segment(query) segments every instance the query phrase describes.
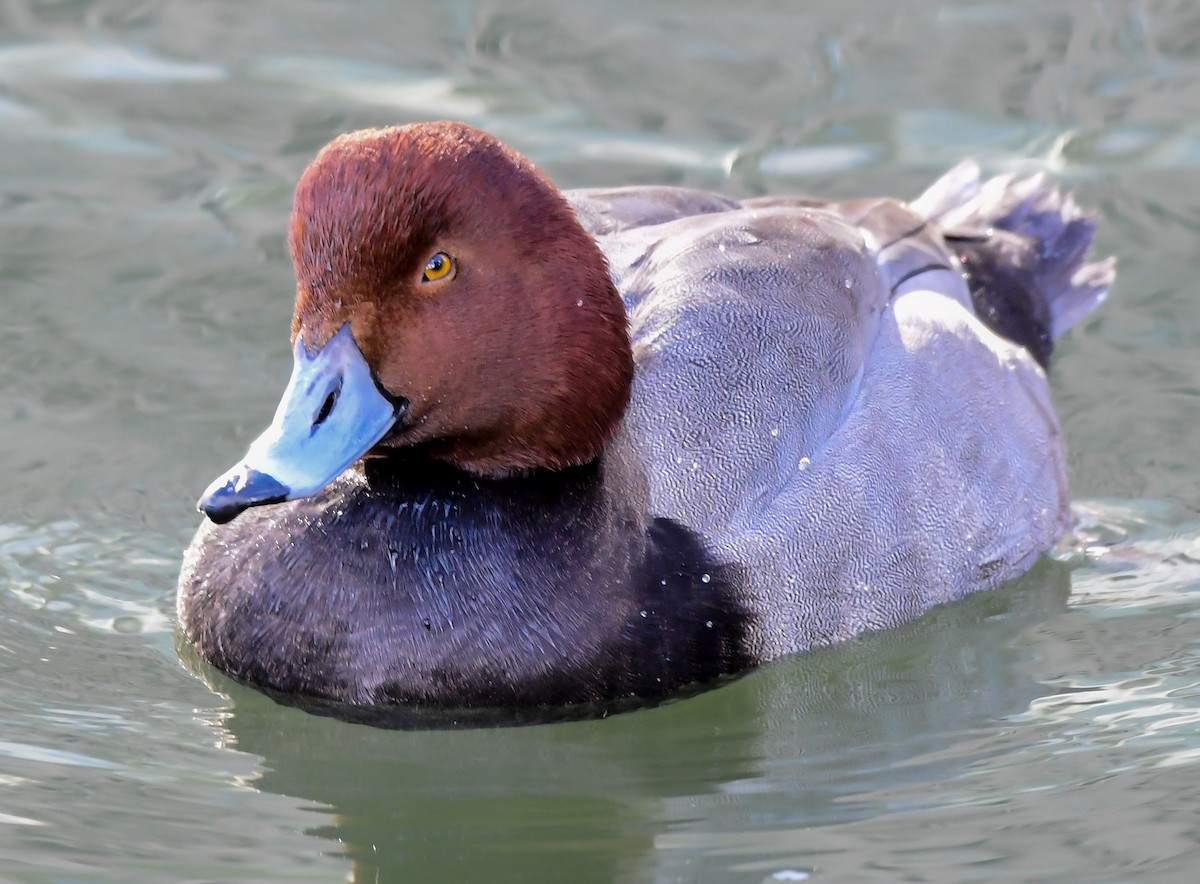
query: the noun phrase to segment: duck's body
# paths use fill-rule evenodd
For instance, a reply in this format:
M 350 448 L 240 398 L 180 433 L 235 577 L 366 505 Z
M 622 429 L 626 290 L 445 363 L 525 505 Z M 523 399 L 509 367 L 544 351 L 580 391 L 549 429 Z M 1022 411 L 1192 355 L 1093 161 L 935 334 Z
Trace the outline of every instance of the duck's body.
M 297 374 L 288 398 L 313 439 L 331 411 L 366 369 L 382 395 L 372 431 L 386 447 L 309 498 L 278 476 L 301 446 L 282 405 L 268 446 L 214 486 L 207 510 L 221 521 L 262 502 L 225 526 L 206 521 L 187 555 L 180 583 L 180 622 L 203 656 L 235 676 L 266 687 L 357 704 L 528 705 L 656 695 L 774 657 L 906 622 L 934 606 L 1018 575 L 1057 540 L 1069 520 L 1064 448 L 1042 367 L 1054 336 L 1099 301 L 1112 278 L 1111 264 L 1083 264 L 1093 227 L 1068 201 L 1035 183 L 1000 180 L 981 188 L 971 167 L 953 171 L 910 206 L 888 200 L 824 205 L 805 200 L 737 201 L 673 187 L 568 192 L 569 244 L 536 245 L 565 274 L 581 229 L 602 251 L 616 291 L 593 275 L 548 296 L 532 281 L 523 288 L 546 301 L 526 319 L 513 315 L 511 351 L 465 320 L 429 319 L 427 303 L 419 285 L 396 319 L 378 289 L 410 259 L 389 255 L 339 269 L 329 257 L 361 218 L 312 234 L 321 205 L 339 208 L 319 161 L 298 193 L 292 240 L 302 286 L 297 311 Z M 478 286 L 458 309 L 492 310 L 477 288 L 508 294 L 513 285 L 467 274 L 492 263 L 452 223 L 396 253 L 452 255 L 460 284 Z M 523 404 L 517 413 L 457 390 L 467 370 L 453 364 L 499 352 L 472 382 Z M 453 367 L 406 388 L 416 357 L 394 372 L 395 351 L 419 346 Z M 306 380 L 323 353 L 335 353 L 348 381 Z M 372 134 L 424 156 L 408 129 Z M 445 418 L 447 399 L 472 403 Z M 557 374 L 544 363 L 569 352 Z M 523 295 L 507 305 L 515 313 L 528 308 Z

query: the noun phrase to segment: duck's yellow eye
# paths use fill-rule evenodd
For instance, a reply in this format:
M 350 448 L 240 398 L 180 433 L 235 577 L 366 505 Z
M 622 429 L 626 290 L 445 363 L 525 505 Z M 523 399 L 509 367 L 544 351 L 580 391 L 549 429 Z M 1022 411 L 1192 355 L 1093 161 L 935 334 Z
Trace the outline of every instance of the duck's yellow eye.
M 450 255 L 444 252 L 438 252 L 429 258 L 424 268 L 422 282 L 429 282 L 442 280 L 451 276 L 455 268 L 454 260 Z

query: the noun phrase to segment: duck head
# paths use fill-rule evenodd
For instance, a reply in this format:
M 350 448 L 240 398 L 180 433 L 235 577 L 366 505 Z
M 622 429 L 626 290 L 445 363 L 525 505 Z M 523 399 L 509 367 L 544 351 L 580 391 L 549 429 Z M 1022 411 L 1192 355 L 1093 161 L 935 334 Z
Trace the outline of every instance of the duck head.
M 633 369 L 624 309 L 598 245 L 582 228 L 562 194 L 528 160 L 487 134 L 460 123 L 441 122 L 358 132 L 341 136 L 323 149 L 299 179 L 290 223 L 289 243 L 298 284 L 292 327 L 294 370 L 271 425 L 251 446 L 243 461 L 212 483 L 198 505 L 213 521 L 226 522 L 247 508 L 312 495 L 367 453 L 418 445 L 430 455 L 481 476 L 496 477 L 539 468 L 558 469 L 596 459 L 615 428 L 628 402 Z

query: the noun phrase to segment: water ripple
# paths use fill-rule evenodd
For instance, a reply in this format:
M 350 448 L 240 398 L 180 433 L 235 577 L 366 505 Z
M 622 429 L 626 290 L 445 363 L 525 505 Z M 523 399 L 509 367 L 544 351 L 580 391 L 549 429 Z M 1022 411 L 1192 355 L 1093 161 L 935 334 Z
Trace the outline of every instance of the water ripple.
M 219 65 L 176 61 L 159 57 L 146 50 L 123 44 L 64 42 L 0 46 L 0 82 L 16 82 L 69 80 L 95 82 L 209 82 L 224 79 L 228 73 Z
M 172 608 L 174 576 L 178 568 L 177 553 L 161 538 L 108 525 L 88 525 L 84 521 L 65 520 L 34 527 L 0 523 L 0 575 L 3 579 L 3 593 L 30 609 L 53 613 L 53 629 L 70 632 L 72 625 L 101 633 L 145 633 L 169 636 L 173 631 Z

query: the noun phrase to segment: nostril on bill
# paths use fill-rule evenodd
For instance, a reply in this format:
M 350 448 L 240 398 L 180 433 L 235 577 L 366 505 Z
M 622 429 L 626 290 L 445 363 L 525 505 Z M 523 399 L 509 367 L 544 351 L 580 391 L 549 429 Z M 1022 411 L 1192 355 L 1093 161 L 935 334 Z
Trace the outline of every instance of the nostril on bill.
M 314 430 L 322 424 L 329 416 L 337 402 L 340 392 L 341 386 L 340 382 L 325 398 L 313 421 L 312 426 Z

